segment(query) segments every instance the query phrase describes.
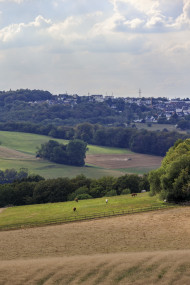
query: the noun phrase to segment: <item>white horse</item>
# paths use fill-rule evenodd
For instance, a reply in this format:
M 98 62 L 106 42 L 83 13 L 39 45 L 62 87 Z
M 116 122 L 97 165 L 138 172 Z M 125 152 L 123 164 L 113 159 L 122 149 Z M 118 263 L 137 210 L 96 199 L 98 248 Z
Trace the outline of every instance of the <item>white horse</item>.
M 108 199 L 105 200 L 106 204 L 108 203 Z

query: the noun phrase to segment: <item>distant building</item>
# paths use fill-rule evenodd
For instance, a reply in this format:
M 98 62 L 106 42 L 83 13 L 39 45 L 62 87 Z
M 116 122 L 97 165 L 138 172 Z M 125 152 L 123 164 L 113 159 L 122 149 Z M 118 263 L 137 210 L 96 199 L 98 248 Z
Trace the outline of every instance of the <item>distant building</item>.
M 90 98 L 97 102 L 104 102 L 104 100 L 103 95 L 93 95 L 89 96 L 92 97 Z

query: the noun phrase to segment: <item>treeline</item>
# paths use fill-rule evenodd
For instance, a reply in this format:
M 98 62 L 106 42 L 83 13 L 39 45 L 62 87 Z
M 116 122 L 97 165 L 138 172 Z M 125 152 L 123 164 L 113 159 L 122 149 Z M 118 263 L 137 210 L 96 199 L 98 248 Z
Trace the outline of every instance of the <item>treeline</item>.
M 4 184 L 11 183 L 15 181 L 20 181 L 18 180 L 24 179 L 28 177 L 28 169 L 24 168 L 22 168 L 18 171 L 14 169 L 6 169 L 5 171 L 1 170 L 0 171 L 0 184 Z
M 21 89 L 14 91 L 11 90 L 7 91 L 0 91 L 0 106 L 5 106 L 5 105 L 13 103 L 15 100 L 18 104 L 18 102 L 30 102 L 39 101 L 50 100 L 54 98 L 52 94 L 48 91 L 39 90 Z
M 85 160 L 87 148 L 87 143 L 86 143 L 81 140 L 71 140 L 67 145 L 61 144 L 56 141 L 52 140 L 49 140 L 48 142 L 41 145 L 36 154 L 36 157 L 38 157 L 46 159 L 57 163 L 76 166 L 84 166 L 85 164 Z
M 5 123 L 0 123 L 0 130 L 11 131 L 15 131 L 33 133 L 45 135 L 50 136 L 54 138 L 67 139 L 65 140 L 79 139 L 85 141 L 86 143 L 103 146 L 114 147 L 126 148 L 132 151 L 140 153 L 155 155 L 164 156 L 170 147 L 174 145 L 175 141 L 179 139 L 185 139 L 189 137 L 188 135 L 181 134 L 177 132 L 171 132 L 165 131 L 155 132 L 142 129 L 143 130 L 139 130 L 135 128 L 117 127 L 105 127 L 101 125 L 97 124 L 83 123 L 78 125 L 74 127 L 70 126 L 65 126 L 45 125 L 28 123 L 14 122 L 7 122 Z
M 120 195 L 122 194 L 137 193 L 144 189 L 149 190 L 149 183 L 146 175 L 140 177 L 137 175 L 127 175 L 127 174 L 118 178 L 110 177 L 103 177 L 98 179 L 94 179 L 86 178 L 83 174 L 71 179 L 67 178 L 61 178 L 44 180 L 40 175 L 29 176 L 13 183 L 5 184 L 0 184 L 0 207 L 4 207 L 10 205 L 22 205 L 37 204 L 53 202 L 58 202 L 71 201 L 78 197 L 78 200 L 83 199 L 97 198 L 99 197 Z

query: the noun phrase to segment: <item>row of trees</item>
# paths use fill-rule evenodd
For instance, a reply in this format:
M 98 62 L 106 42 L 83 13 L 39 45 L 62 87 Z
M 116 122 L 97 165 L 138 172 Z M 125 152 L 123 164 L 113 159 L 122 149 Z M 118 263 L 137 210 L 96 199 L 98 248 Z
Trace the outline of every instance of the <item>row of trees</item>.
M 80 166 L 84 166 L 87 148 L 87 143 L 86 143 L 81 140 L 71 140 L 67 145 L 61 144 L 56 141 L 52 140 L 49 140 L 49 142 L 42 144 L 40 148 L 38 150 L 36 156 L 42 158 L 58 163 L 69 165 Z
M 1 170 L 0 171 L 0 184 L 4 184 L 11 183 L 18 180 L 18 181 L 28 177 L 28 169 L 24 168 L 22 168 L 18 171 L 14 169 L 6 169 L 5 171 Z
M 70 140 L 75 139 L 79 139 L 85 141 L 86 143 L 104 146 L 126 148 L 130 149 L 131 151 L 148 154 L 164 156 L 170 147 L 174 145 L 175 141 L 179 139 L 184 139 L 188 138 L 188 135 L 181 134 L 177 132 L 167 132 L 169 131 L 156 132 L 145 130 L 139 130 L 135 128 L 117 127 L 105 127 L 101 125 L 97 124 L 84 123 L 76 125 L 75 127 L 67 126 L 43 125 L 38 124 L 10 122 L 0 123 L 0 130 L 13 131 L 17 131 L 33 133 L 41 134 L 50 136 L 54 138 L 58 138 Z
M 134 192 L 139 192 L 144 189 L 149 190 L 149 185 L 147 175 L 140 177 L 136 175 L 125 175 L 118 178 L 110 177 L 103 177 L 98 179 L 94 179 L 86 178 L 83 174 L 71 179 L 67 178 L 61 178 L 44 180 L 43 178 L 37 175 L 38 176 L 29 176 L 19 181 L 12 183 L 0 185 L 0 208 L 9 205 L 19 205 L 36 204 L 54 202 L 59 202 L 73 200 L 76 198 L 81 199 L 96 198 L 106 196 L 111 196 L 131 193 Z

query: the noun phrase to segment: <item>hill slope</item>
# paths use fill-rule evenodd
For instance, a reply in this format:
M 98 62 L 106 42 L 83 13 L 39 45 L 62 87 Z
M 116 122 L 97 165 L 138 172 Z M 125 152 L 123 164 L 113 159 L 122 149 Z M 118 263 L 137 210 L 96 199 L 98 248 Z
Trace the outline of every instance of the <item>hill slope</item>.
M 46 178 L 69 177 L 74 177 L 80 174 L 83 174 L 88 177 L 93 178 L 98 178 L 104 176 L 113 176 L 118 177 L 126 173 L 126 172 L 142 174 L 159 167 L 161 163 L 162 157 L 147 155 L 135 154 L 125 149 L 119 148 L 101 147 L 92 145 L 88 145 L 88 149 L 86 163 L 87 167 L 78 167 L 63 165 L 43 160 L 36 160 L 35 155 L 38 147 L 42 144 L 49 141 L 51 137 L 26 133 L 12 132 L 0 131 L 0 140 L 1 144 L 0 149 L 0 161 L 1 169 L 4 170 L 8 168 L 14 168 L 18 170 L 23 167 L 28 168 L 30 173 L 38 174 Z M 103 155 L 104 164 L 99 163 L 96 155 Z M 60 139 L 55 139 L 60 143 L 67 144 L 68 141 Z M 115 159 L 114 155 L 118 156 L 121 160 Z M 110 160 L 115 163 L 110 164 Z
M 190 277 L 189 278 L 190 270 L 190 250 L 186 251 L 178 251 L 152 252 L 107 254 L 88 256 L 77 256 L 71 257 L 25 260 L 2 261 L 0 265 L 0 284 L 12 285 L 33 284 L 33 285 L 40 284 L 65 284 L 74 285 L 79 284 L 94 285 L 98 284 L 109 285 L 123 284 L 128 285 L 151 285 L 156 284 L 169 285 L 189 285 Z
M 190 220 L 189 222 L 190 211 L 189 207 L 180 207 L 173 209 L 125 216 L 99 220 L 38 228 L 9 231 L 0 232 L 0 237 L 1 241 L 0 246 L 0 284 L 111 284 L 133 284 L 137 285 L 152 284 L 190 284 Z

